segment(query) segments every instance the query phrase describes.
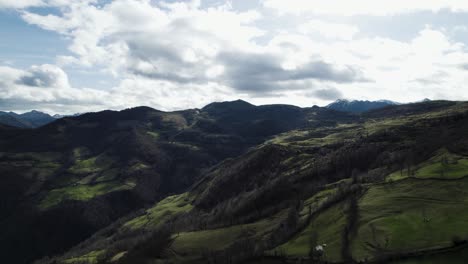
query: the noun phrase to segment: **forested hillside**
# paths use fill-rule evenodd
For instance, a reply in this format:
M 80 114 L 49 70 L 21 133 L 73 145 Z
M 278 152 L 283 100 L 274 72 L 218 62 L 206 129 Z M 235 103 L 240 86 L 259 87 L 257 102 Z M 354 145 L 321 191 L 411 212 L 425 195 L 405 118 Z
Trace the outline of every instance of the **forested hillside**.
M 242 101 L 210 104 L 206 108 L 175 112 L 162 112 L 144 107 L 115 112 L 107 111 L 62 119 L 37 130 L 2 129 L 1 146 L 2 203 L 1 226 L 2 258 L 14 263 L 101 263 L 293 263 L 301 260 L 317 263 L 437 263 L 434 259 L 453 259 L 453 263 L 462 263 L 466 256 L 468 193 L 468 103 L 437 101 L 387 107 L 358 114 L 349 114 L 319 107 L 301 108 L 286 105 L 254 106 Z

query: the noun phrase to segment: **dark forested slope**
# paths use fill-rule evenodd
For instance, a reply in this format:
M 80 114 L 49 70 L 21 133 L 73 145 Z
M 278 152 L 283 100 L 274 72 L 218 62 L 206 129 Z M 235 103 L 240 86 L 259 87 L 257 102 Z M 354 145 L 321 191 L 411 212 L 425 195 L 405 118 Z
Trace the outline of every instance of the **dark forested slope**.
M 162 112 L 146 107 L 141 107 L 119 111 L 106 111 L 73 117 L 65 117 L 38 129 L 26 130 L 2 127 L 0 141 L 0 191 L 1 209 L 0 213 L 2 258 L 12 263 L 26 263 L 34 259 L 59 253 L 88 237 L 101 228 L 105 227 L 120 217 L 161 199 L 171 194 L 184 192 L 205 174 L 205 170 L 227 158 L 237 156 L 277 134 L 294 129 L 302 129 L 355 121 L 358 117 L 321 108 L 301 108 L 280 105 L 254 106 L 241 101 L 210 104 L 206 108 L 174 112 Z
M 450 252 L 452 261 L 463 260 L 468 231 L 466 223 L 468 175 L 468 104 L 438 101 L 390 107 L 334 122 L 324 118 L 322 125 L 303 125 L 265 139 L 263 143 L 250 148 L 246 153 L 222 161 L 203 171 L 187 191 L 167 197 L 151 206 L 116 221 L 53 261 L 72 263 L 143 263 L 147 262 L 180 263 L 255 263 L 260 260 L 293 262 L 298 259 L 320 262 L 348 263 L 357 262 L 382 262 L 399 263 L 408 258 L 424 262 L 427 255 L 435 255 L 438 260 Z M 221 121 L 219 126 L 234 132 L 234 117 L 229 117 L 228 113 L 217 112 L 216 120 L 231 120 L 228 126 Z M 241 104 L 242 111 L 249 111 L 252 106 Z M 330 117 L 331 111 L 318 115 Z M 46 264 L 53 260 L 43 259 Z

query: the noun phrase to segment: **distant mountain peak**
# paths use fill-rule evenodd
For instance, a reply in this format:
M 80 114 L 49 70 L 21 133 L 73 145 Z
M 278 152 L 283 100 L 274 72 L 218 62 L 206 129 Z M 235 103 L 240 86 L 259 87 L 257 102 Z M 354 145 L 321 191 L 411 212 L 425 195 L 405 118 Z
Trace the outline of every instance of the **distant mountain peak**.
M 18 114 L 21 116 L 43 116 L 46 117 L 44 116 L 52 117 L 48 114 L 40 111 L 35 110 L 31 110 L 33 111 L 26 112 L 22 114 Z
M 378 100 L 376 101 L 362 100 L 339 99 L 325 107 L 327 108 L 339 111 L 359 113 L 371 110 L 385 107 L 393 105 L 398 105 L 399 103 L 393 101 L 387 100 Z
M 232 101 L 216 102 L 209 104 L 202 108 L 202 110 L 207 111 L 214 111 L 218 112 L 219 111 L 223 112 L 226 111 L 250 109 L 255 107 L 255 106 L 243 100 L 240 99 Z
M 0 118 L 0 123 L 11 126 L 22 128 L 34 128 L 42 126 L 52 122 L 56 120 L 55 118 L 46 113 L 41 112 L 36 110 L 32 110 L 32 111 L 19 114 L 12 112 L 2 112 L 2 118 Z

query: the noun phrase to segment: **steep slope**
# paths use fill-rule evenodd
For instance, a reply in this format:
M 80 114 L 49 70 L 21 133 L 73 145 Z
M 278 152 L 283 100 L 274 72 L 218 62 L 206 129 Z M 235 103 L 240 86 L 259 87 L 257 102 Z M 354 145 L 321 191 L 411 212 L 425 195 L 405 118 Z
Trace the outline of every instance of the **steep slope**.
M 93 234 L 97 230 L 106 226 L 120 217 L 174 193 L 181 193 L 198 180 L 205 170 L 226 158 L 237 156 L 277 133 L 299 128 L 315 127 L 334 124 L 339 120 L 346 122 L 357 120 L 356 116 L 318 108 L 303 109 L 295 107 L 278 105 L 266 106 L 249 106 L 247 111 L 236 102 L 211 105 L 206 108 L 174 112 L 162 112 L 146 107 L 139 107 L 118 112 L 112 111 L 85 114 L 75 117 L 66 117 L 34 130 L 3 131 L 0 140 L 0 172 L 2 184 L 0 188 L 2 234 L 0 240 L 3 249 L 0 258 L 18 263 L 24 263 L 36 258 L 61 252 Z
M 183 113 L 164 113 L 148 108 L 136 108 L 120 112 L 107 111 L 94 114 L 87 114 L 79 117 L 62 119 L 36 130 L 26 130 L 12 135 L 1 142 L 3 151 L 0 164 L 2 179 L 1 195 L 2 201 L 2 246 L 8 250 L 2 251 L 2 259 L 15 259 L 17 263 L 26 262 L 33 258 L 63 250 L 92 234 L 96 230 L 105 226 L 118 217 L 170 193 L 182 191 L 193 183 L 202 169 L 219 161 L 218 153 L 225 155 L 233 155 L 235 151 L 239 152 L 246 146 L 238 136 L 222 135 L 224 144 L 237 146 L 231 150 L 221 149 L 217 146 L 204 146 L 203 142 L 193 142 L 179 141 L 172 139 L 181 131 L 191 125 L 189 118 L 195 116 L 194 110 Z M 24 256 L 24 261 L 18 261 L 17 256 Z M 35 237 L 31 237 L 30 233 L 36 233 Z
M 224 263 L 228 262 L 240 263 L 251 258 L 266 257 L 272 260 L 312 259 L 346 263 L 368 260 L 381 262 L 441 253 L 452 250 L 454 254 L 466 244 L 468 227 L 458 212 L 465 212 L 468 197 L 465 191 L 466 179 L 463 172 L 465 162 L 468 158 L 468 103 L 453 103 L 440 107 L 440 102 L 413 104 L 410 109 L 427 109 L 377 118 L 373 116 L 351 124 L 337 124 L 333 126 L 304 128 L 286 132 L 236 158 L 223 161 L 211 169 L 184 194 L 166 199 L 145 210 L 116 222 L 55 261 L 71 263 L 92 255 L 84 262 L 93 263 L 111 261 L 115 263 L 130 263 L 136 259 L 168 261 L 172 263 Z M 164 244 L 169 250 L 164 254 L 155 256 L 139 250 L 160 240 L 148 233 L 160 234 L 163 230 L 172 234 L 172 242 Z M 398 106 L 391 113 L 404 111 L 408 106 Z M 442 177 L 439 171 L 442 167 L 447 171 Z M 315 246 L 325 247 L 323 252 Z

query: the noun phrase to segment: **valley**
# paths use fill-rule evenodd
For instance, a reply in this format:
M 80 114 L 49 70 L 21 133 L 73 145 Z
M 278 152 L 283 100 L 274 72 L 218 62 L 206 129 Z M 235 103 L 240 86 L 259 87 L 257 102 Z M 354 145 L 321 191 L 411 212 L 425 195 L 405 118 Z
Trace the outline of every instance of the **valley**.
M 116 112 L 109 111 L 64 118 L 34 130 L 2 129 L 0 167 L 3 183 L 1 225 L 2 258 L 14 263 L 122 263 L 294 263 L 302 260 L 312 263 L 431 263 L 447 255 L 456 261 L 466 255 L 468 232 L 467 218 L 468 194 L 468 104 L 463 102 L 436 101 L 390 106 L 358 114 L 341 112 L 320 107 L 300 108 L 284 105 L 254 106 L 242 101 L 211 104 L 205 108 L 175 112 L 164 112 L 142 107 Z

